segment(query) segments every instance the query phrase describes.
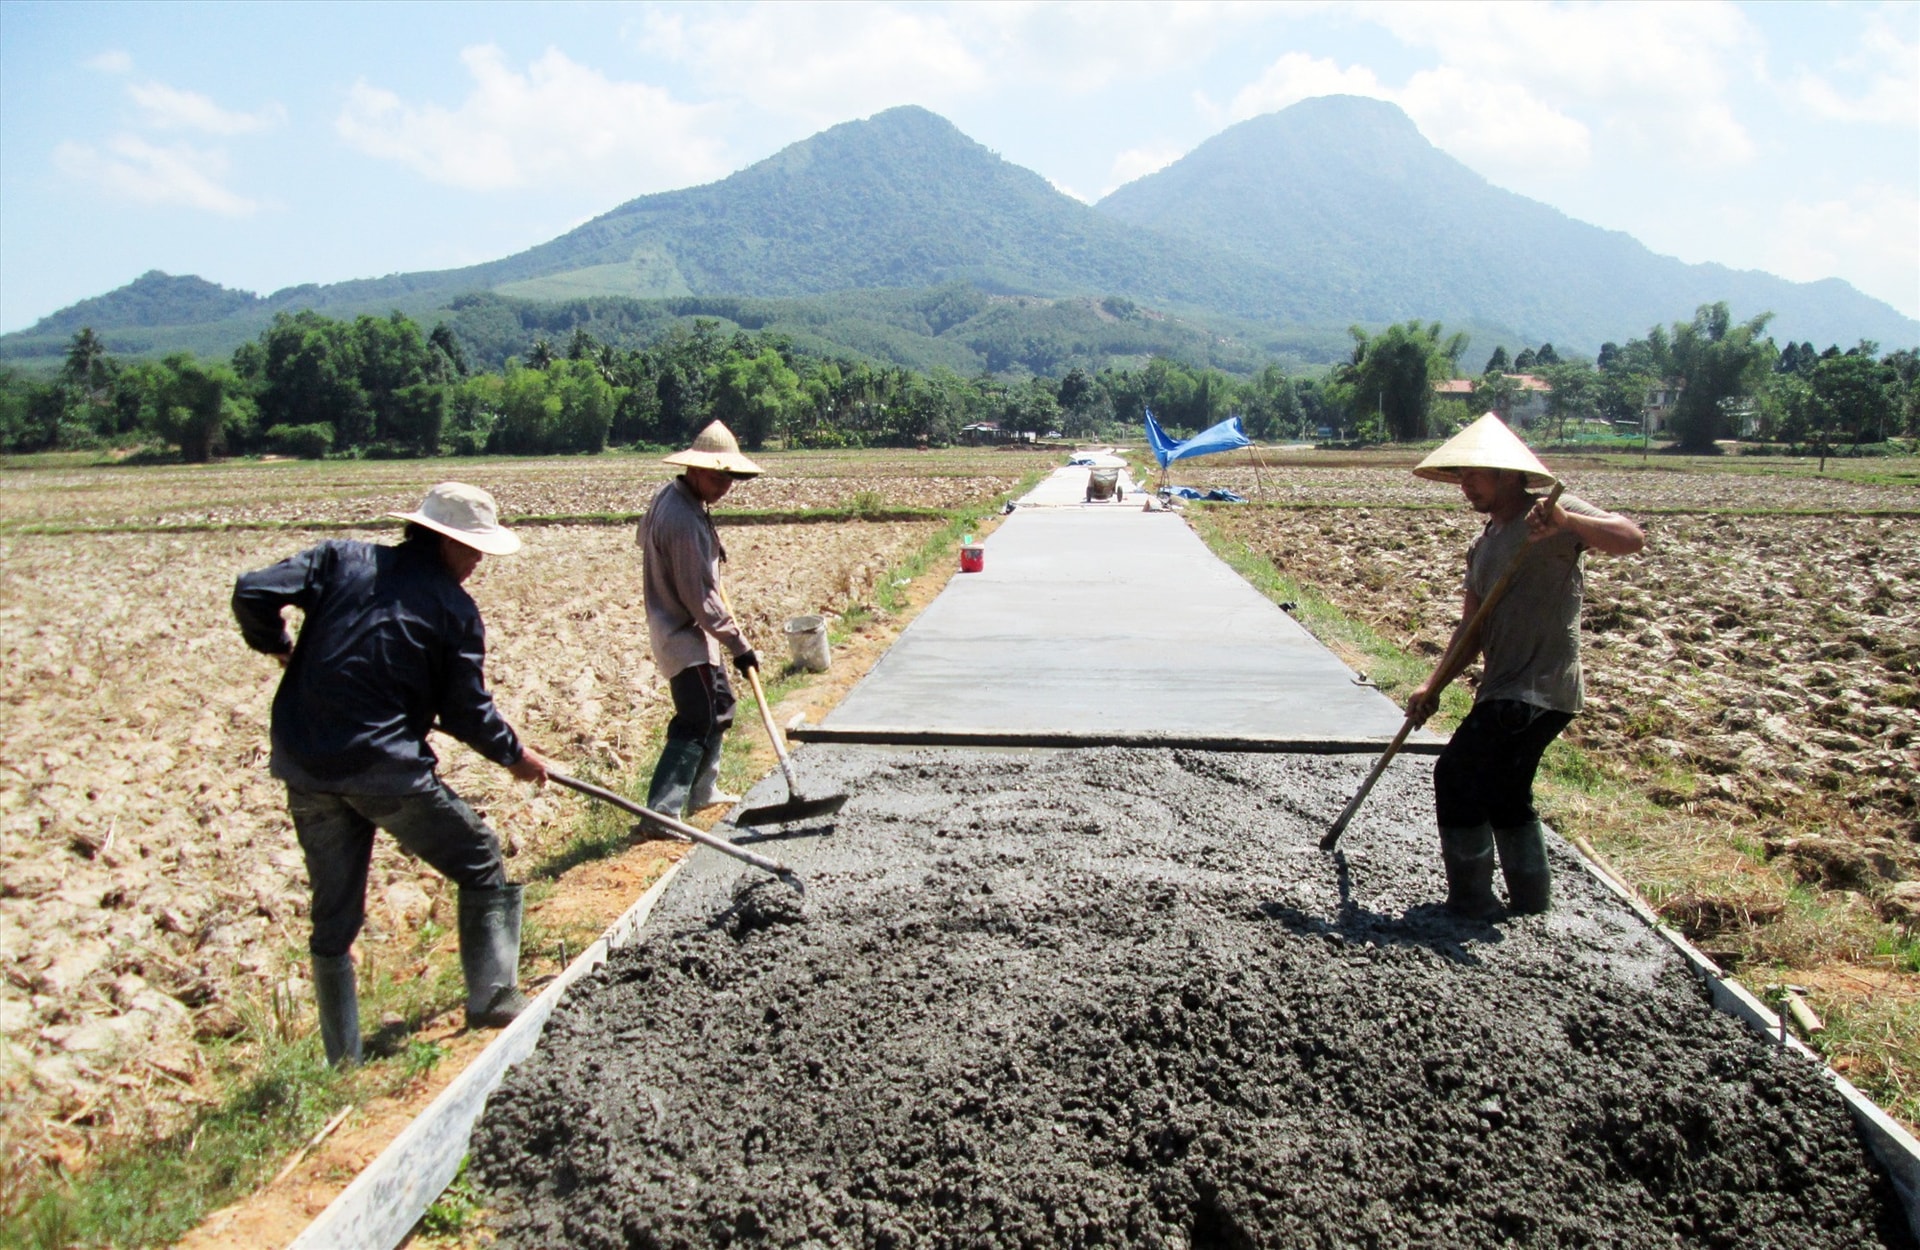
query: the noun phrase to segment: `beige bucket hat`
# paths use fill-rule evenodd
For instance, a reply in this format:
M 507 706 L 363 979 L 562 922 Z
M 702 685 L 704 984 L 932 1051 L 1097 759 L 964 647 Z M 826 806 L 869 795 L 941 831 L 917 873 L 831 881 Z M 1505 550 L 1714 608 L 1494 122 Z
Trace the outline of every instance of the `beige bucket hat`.
M 522 547 L 521 539 L 497 522 L 497 509 L 494 499 L 486 490 L 463 483 L 451 481 L 432 486 L 418 510 L 410 513 L 388 513 L 392 517 L 419 524 L 489 555 L 501 556 L 514 554 Z
M 1416 476 L 1429 480 L 1459 484 L 1459 470 L 1469 468 L 1511 470 L 1525 473 L 1528 488 L 1544 488 L 1553 485 L 1557 479 L 1495 413 L 1488 412 L 1461 430 L 1425 458 L 1413 471 Z
M 736 438 L 721 421 L 714 420 L 700 430 L 689 449 L 665 457 L 663 462 L 670 465 L 718 470 L 740 477 L 749 477 L 762 474 L 762 468 L 742 454 Z

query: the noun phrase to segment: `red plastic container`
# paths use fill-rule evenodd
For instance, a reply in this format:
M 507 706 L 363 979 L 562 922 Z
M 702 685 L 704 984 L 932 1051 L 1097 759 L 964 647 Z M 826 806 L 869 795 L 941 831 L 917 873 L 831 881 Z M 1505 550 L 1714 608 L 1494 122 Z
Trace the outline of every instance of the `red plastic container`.
M 984 564 L 984 548 L 979 546 L 966 546 L 961 548 L 960 555 L 960 568 L 962 572 L 977 572 L 982 571 Z

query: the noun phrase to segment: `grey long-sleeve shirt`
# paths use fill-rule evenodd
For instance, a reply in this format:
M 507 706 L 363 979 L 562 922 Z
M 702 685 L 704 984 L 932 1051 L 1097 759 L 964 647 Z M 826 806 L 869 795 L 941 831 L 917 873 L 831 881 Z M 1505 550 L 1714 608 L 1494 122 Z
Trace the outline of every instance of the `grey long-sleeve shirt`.
M 675 478 L 658 491 L 637 529 L 636 540 L 643 553 L 644 600 L 652 655 L 663 678 L 669 678 L 692 665 L 721 662 L 721 646 L 731 657 L 743 654 L 751 647 L 719 596 L 719 564 L 725 560 L 725 551 L 705 505 L 693 493 L 683 478 Z

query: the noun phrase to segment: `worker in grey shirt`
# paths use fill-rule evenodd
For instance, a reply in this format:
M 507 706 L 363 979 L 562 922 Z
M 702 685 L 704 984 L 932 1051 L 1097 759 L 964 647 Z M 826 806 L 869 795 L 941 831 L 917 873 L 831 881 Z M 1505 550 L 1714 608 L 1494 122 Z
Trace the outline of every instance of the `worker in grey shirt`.
M 1632 555 L 1644 546 L 1644 534 L 1634 522 L 1564 493 L 1555 504 L 1530 492 L 1556 480 L 1496 415 L 1488 413 L 1447 442 L 1413 470 L 1418 476 L 1458 484 L 1468 504 L 1488 520 L 1468 553 L 1460 634 L 1510 567 L 1514 577 L 1482 622 L 1476 643 L 1460 648 L 1410 696 L 1406 713 L 1416 726 L 1436 712 L 1442 690 L 1478 657 L 1485 661 L 1472 710 L 1455 731 L 1435 766 L 1435 804 L 1451 910 L 1480 920 L 1500 910 L 1491 885 L 1496 844 L 1511 911 L 1532 914 L 1549 908 L 1552 888 L 1542 827 L 1532 801 L 1532 783 L 1544 751 L 1582 708 L 1583 694 L 1578 634 L 1583 596 L 1582 551 Z
M 739 797 L 717 789 L 723 736 L 734 719 L 735 700 L 721 652 L 742 674 L 758 665 L 758 658 L 731 615 L 719 587 L 719 567 L 727 557 L 709 511 L 737 481 L 760 475 L 761 468 L 741 453 L 737 441 L 724 424 L 715 420 L 700 431 L 690 448 L 664 459 L 685 471 L 657 491 L 636 533 L 643 552 L 644 600 L 651 648 L 655 664 L 668 681 L 674 707 L 663 751 L 651 778 L 646 807 L 676 819 L 686 810 L 737 802 Z

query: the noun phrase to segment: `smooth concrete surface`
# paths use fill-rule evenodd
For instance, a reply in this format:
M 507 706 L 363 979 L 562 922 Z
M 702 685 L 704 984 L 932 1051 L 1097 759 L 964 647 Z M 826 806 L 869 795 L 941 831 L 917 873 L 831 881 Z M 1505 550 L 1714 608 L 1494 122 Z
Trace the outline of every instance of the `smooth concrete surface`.
M 1111 735 L 1119 741 L 1146 735 L 1314 742 L 1390 739 L 1404 721 L 1402 710 L 1346 667 L 1293 620 L 1210 553 L 1179 515 L 1123 505 L 1035 506 L 1024 500 L 984 544 L 984 570 L 957 576 L 826 719 L 822 730 L 858 730 L 868 742 L 917 733 Z M 1034 502 L 1071 501 L 1084 491 L 1085 468 L 1060 469 L 1028 498 Z
M 1138 510 L 1146 498 L 1142 487 L 1132 480 L 1119 457 L 1101 456 L 1102 461 L 1112 460 L 1121 470 L 1116 484 L 1122 498 L 1096 501 L 1087 501 L 1086 494 L 1092 467 L 1069 465 L 1055 471 L 1018 502 L 1021 508 L 1074 506 L 1109 510 L 1128 507 Z

